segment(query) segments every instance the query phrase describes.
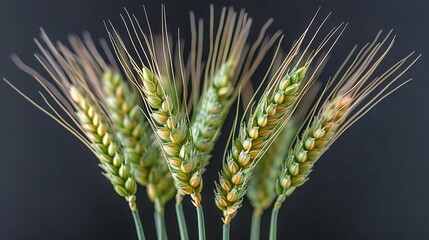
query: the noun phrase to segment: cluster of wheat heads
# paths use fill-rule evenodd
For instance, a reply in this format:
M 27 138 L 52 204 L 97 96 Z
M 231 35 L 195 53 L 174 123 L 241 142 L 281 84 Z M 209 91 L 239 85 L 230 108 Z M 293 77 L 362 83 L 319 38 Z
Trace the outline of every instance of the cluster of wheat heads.
M 160 34 L 154 35 L 146 15 L 145 25 L 127 11 L 122 17 L 126 34 L 122 34 L 111 21 L 106 23 L 111 49 L 106 41 L 101 41 L 102 52 L 97 50 L 97 46 L 87 33 L 82 38 L 70 36 L 68 46 L 59 42 L 54 44 L 42 30 L 41 41 L 35 40 L 41 52 L 35 55 L 45 69 L 51 80 L 44 77 L 14 57 L 16 64 L 39 82 L 46 92 L 41 94 L 43 104 L 29 98 L 8 82 L 14 89 L 38 108 L 72 133 L 94 153 L 105 176 L 112 185 L 116 193 L 127 201 L 133 215 L 139 240 L 145 238 L 137 207 L 136 191 L 145 186 L 148 198 L 154 203 L 157 238 L 161 240 L 167 239 L 167 230 L 164 221 L 164 207 L 175 195 L 177 217 L 181 239 L 189 239 L 182 201 L 189 195 L 197 211 L 199 239 L 204 240 L 206 236 L 202 197 L 203 177 L 228 114 L 243 89 L 251 89 L 250 80 L 271 48 L 274 56 L 268 69 L 259 70 L 268 72 L 263 79 L 252 79 L 258 85 L 253 95 L 243 100 L 245 107 L 242 115 L 238 105 L 234 125 L 225 149 L 218 181 L 214 185 L 214 202 L 223 214 L 223 239 L 229 239 L 230 224 L 247 197 L 254 208 L 250 239 L 259 239 L 260 215 L 272 206 L 272 214 L 269 238 L 276 239 L 277 216 L 282 204 L 297 188 L 305 183 L 316 162 L 344 131 L 384 98 L 407 82 L 395 83 L 419 57 L 411 61 L 412 53 L 381 74 L 375 75 L 376 70 L 393 45 L 394 37 L 388 35 L 380 41 L 380 33 L 372 43 L 366 45 L 356 55 L 352 51 L 344 63 L 317 96 L 310 90 L 319 84 L 318 74 L 345 28 L 343 24 L 324 31 L 325 18 L 320 25 L 314 26 L 315 17 L 285 55 L 277 54 L 283 49 L 279 31 L 268 37 L 266 32 L 272 21 L 270 19 L 259 31 L 257 39 L 250 40 L 252 21 L 244 10 L 238 12 L 231 8 L 223 8 L 218 18 L 211 6 L 208 24 L 190 13 L 190 51 L 186 55 L 183 47 L 186 41 L 170 33 L 167 27 L 165 11 L 163 6 Z M 209 45 L 203 44 L 208 39 Z

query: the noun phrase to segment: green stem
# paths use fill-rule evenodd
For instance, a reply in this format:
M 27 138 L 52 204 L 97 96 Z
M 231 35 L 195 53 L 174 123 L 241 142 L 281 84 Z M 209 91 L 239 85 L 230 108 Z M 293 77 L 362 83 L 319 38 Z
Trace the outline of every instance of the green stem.
M 271 218 L 270 227 L 269 240 L 276 240 L 277 238 L 277 222 L 279 209 L 273 208 Z
M 182 240 L 189 240 L 188 232 L 187 229 L 186 222 L 183 211 L 182 201 L 182 197 L 178 196 L 176 196 L 176 212 L 179 228 L 181 239 Z
M 160 218 L 161 218 L 160 221 L 161 221 L 161 225 L 160 229 L 162 230 L 163 235 L 163 239 L 166 240 L 168 239 L 167 234 L 167 230 L 166 228 L 164 215 L 163 213 Z
M 203 209 L 201 205 L 200 205 L 196 207 L 197 213 L 198 224 L 198 228 L 199 240 L 204 240 L 206 239 L 205 228 L 204 216 Z
M 223 224 L 223 238 L 221 239 L 225 240 L 229 240 L 230 238 L 230 224 Z
M 167 240 L 167 235 L 164 218 L 164 214 L 163 212 L 155 211 L 154 215 L 155 219 L 157 235 L 158 240 Z
M 280 196 L 278 200 L 275 203 L 272 212 L 270 224 L 269 240 L 276 240 L 277 238 L 277 222 L 279 210 L 284 200 L 284 197 Z M 280 200 L 281 199 L 283 200 Z
M 164 207 L 160 199 L 155 199 L 155 211 L 154 216 L 155 218 L 156 228 L 158 240 L 166 240 L 167 238 L 167 233 L 165 225 L 164 216 Z
M 250 239 L 253 240 L 259 240 L 260 236 L 260 226 L 261 216 L 263 212 L 263 210 L 259 208 L 255 208 L 253 212 L 252 218 L 251 231 L 251 235 Z
M 156 231 L 158 240 L 161 240 L 162 238 L 162 236 L 160 236 L 159 219 L 156 209 L 154 212 L 154 218 Z
M 140 219 L 139 214 L 137 209 L 131 211 L 133 216 L 134 221 L 137 233 L 138 239 L 139 240 L 145 240 L 145 237 L 142 224 Z

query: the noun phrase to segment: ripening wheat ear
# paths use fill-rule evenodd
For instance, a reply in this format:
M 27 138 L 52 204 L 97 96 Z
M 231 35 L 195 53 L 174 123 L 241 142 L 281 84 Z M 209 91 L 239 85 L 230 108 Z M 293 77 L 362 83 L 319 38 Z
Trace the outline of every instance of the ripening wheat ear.
M 34 105 L 67 129 L 86 145 L 97 157 L 100 162 L 99 166 L 104 170 L 103 174 L 112 184 L 117 194 L 125 198 L 129 203 L 137 228 L 139 239 L 144 239 L 144 235 L 137 210 L 136 197 L 137 185 L 133 175 L 134 169 L 131 165 L 129 153 L 122 148 L 127 146 L 118 132 L 120 127 L 131 127 L 117 124 L 119 116 L 112 114 L 109 109 L 109 103 L 103 90 L 101 84 L 103 73 L 107 76 L 107 72 L 118 72 L 116 67 L 108 65 L 96 50 L 91 39 L 86 35 L 86 45 L 78 38 L 73 36 L 69 38 L 72 50 L 60 43 L 54 45 L 43 31 L 41 36 L 47 47 L 46 49 L 37 39 L 36 43 L 43 54 L 36 54 L 36 57 L 50 75 L 55 82 L 52 84 L 32 69 L 22 63 L 18 58 L 14 57 L 16 64 L 23 70 L 36 78 L 46 91 L 48 97 L 42 96 L 46 106 L 42 106 L 33 101 L 11 85 L 17 91 Z M 134 106 L 122 104 L 123 110 L 130 112 Z M 128 129 L 134 134 L 140 133 L 142 129 L 136 128 Z M 52 100 L 57 106 L 52 105 Z
M 204 219 L 201 204 L 202 198 L 200 193 L 203 187 L 202 174 L 203 168 L 201 164 L 208 155 L 197 150 L 191 136 L 189 114 L 186 104 L 187 94 L 185 86 L 182 93 L 177 92 L 176 82 L 185 83 L 184 74 L 179 74 L 180 80 L 175 79 L 176 75 L 173 67 L 167 67 L 169 77 L 165 80 L 161 74 L 160 62 L 165 62 L 165 66 L 173 66 L 172 49 L 169 40 L 164 7 L 162 14 L 162 32 L 161 36 L 162 54 L 157 56 L 152 33 L 148 22 L 149 35 L 145 34 L 136 18 L 127 12 L 129 22 L 123 18 L 129 37 L 138 60 L 134 59 L 111 23 L 109 33 L 118 58 L 125 72 L 130 73 L 127 77 L 136 85 L 142 96 L 149 120 L 173 178 L 178 191 L 176 199 L 176 211 L 178 216 L 180 233 L 183 239 L 188 239 L 181 201 L 185 195 L 190 195 L 197 211 L 198 221 L 198 228 L 200 239 L 205 239 Z M 179 71 L 183 71 L 184 67 L 180 67 Z
M 119 140 L 123 148 L 124 153 L 127 159 L 130 163 L 131 170 L 137 182 L 142 185 L 147 187 L 147 194 L 149 198 L 155 205 L 155 216 L 158 238 L 166 238 L 166 232 L 164 229 L 164 206 L 174 195 L 176 191 L 172 177 L 168 170 L 167 164 L 163 159 L 159 145 L 155 138 L 152 130 L 146 120 L 140 107 L 140 102 L 138 99 L 138 92 L 121 75 L 116 67 L 112 67 L 106 64 L 96 48 L 92 40 L 89 35 L 85 35 L 83 43 L 79 38 L 72 36 L 70 39 L 73 49 L 84 62 L 83 66 L 91 66 L 86 68 L 89 76 L 95 76 L 88 79 L 93 86 L 94 92 L 98 93 L 98 99 L 106 108 L 106 112 L 115 128 Z M 112 58 L 112 55 L 105 42 L 102 42 L 105 50 L 106 55 Z M 111 60 L 113 64 L 116 62 Z
M 313 41 L 314 37 L 310 40 L 309 45 L 302 50 L 301 46 L 308 31 L 308 28 L 294 45 L 289 53 L 283 61 L 279 69 L 271 80 L 263 93 L 261 99 L 257 102 L 250 103 L 250 106 L 255 105 L 255 108 L 251 110 L 248 122 L 241 121 L 239 131 L 235 140 L 233 141 L 231 149 L 224 160 L 223 168 L 219 176 L 219 181 L 216 185 L 216 193 L 215 202 L 219 209 L 223 211 L 224 229 L 228 235 L 229 228 L 229 224 L 241 206 L 243 197 L 246 192 L 249 179 L 255 166 L 271 144 L 276 138 L 291 116 L 302 97 L 314 80 L 314 74 L 308 74 L 307 69 L 314 59 L 337 32 L 341 28 L 336 28 L 328 34 L 316 50 L 314 50 L 306 62 L 302 64 L 301 59 L 306 53 Z M 299 58 L 296 62 L 295 66 L 291 68 L 290 64 L 295 58 Z M 308 81 L 304 83 L 303 79 L 306 74 L 310 76 Z M 320 30 L 320 26 L 316 33 Z M 339 35 L 334 42 L 335 43 Z
M 160 71 L 159 62 L 164 62 L 168 66 L 173 64 L 172 61 L 170 45 L 168 38 L 166 26 L 163 24 L 162 37 L 163 55 L 157 56 L 156 51 L 151 31 L 149 37 L 139 30 L 141 30 L 140 24 L 136 20 L 127 13 L 130 23 L 124 22 L 128 29 L 128 24 L 132 26 L 134 33 L 129 32 L 130 39 L 135 51 L 138 56 L 139 62 L 135 61 L 127 49 L 123 41 L 112 26 L 110 35 L 118 57 L 124 69 L 129 72 L 137 72 L 136 76 L 128 76 L 129 79 L 135 83 L 141 93 L 146 107 L 151 124 L 166 160 L 180 194 L 192 196 L 193 202 L 196 206 L 200 206 L 201 198 L 202 181 L 201 174 L 202 169 L 199 163 L 201 158 L 206 157 L 197 152 L 191 137 L 190 138 L 189 120 L 187 110 L 175 88 L 176 81 L 173 68 L 168 68 L 171 72 L 168 79 L 163 79 Z M 140 43 L 141 50 L 137 49 L 136 43 Z M 130 63 L 126 62 L 125 59 L 129 59 Z M 165 16 L 163 13 L 163 19 L 165 22 Z
M 126 198 L 130 203 L 130 208 L 136 210 L 135 199 L 135 194 L 137 190 L 137 186 L 130 169 L 129 163 L 125 157 L 110 120 L 99 103 L 90 86 L 86 80 L 88 76 L 82 61 L 77 58 L 64 46 L 60 44 L 57 47 L 53 45 L 45 33 L 42 31 L 42 37 L 49 50 L 45 49 L 36 39 L 36 42 L 42 52 L 43 55 L 36 54 L 36 57 L 54 80 L 57 88 L 48 81 L 36 73 L 32 73 L 30 68 L 24 65 L 16 58 L 17 64 L 26 71 L 35 76 L 36 80 L 44 87 L 48 94 L 53 100 L 76 125 L 77 128 L 72 127 L 51 104 L 47 98 L 42 95 L 47 106 L 43 112 L 53 112 L 49 115 L 74 134 L 86 145 L 89 147 L 100 160 L 100 167 L 105 171 L 104 175 L 110 180 L 119 195 Z
M 314 108 L 314 112 L 307 125 L 297 137 L 284 162 L 282 171 L 278 179 L 276 188 L 278 196 L 275 204 L 273 210 L 270 235 L 270 239 L 276 239 L 276 222 L 278 211 L 285 199 L 291 195 L 295 189 L 303 184 L 308 180 L 308 176 L 312 170 L 314 165 L 321 156 L 335 141 L 347 129 L 380 101 L 406 83 L 406 81 L 396 87 L 392 87 L 395 82 L 410 68 L 419 57 L 416 58 L 401 71 L 401 68 L 413 54 L 411 54 L 394 65 L 384 73 L 377 77 L 372 77 L 373 73 L 385 57 L 393 45 L 395 38 L 393 38 L 387 48 L 379 54 L 382 49 L 383 45 L 389 38 L 390 33 L 383 41 L 378 42 L 379 34 L 372 44 L 368 44 L 358 53 L 349 67 L 343 74 L 340 80 L 336 83 L 336 77 L 341 73 L 342 69 L 353 55 L 353 51 L 327 87 L 319 102 Z M 400 72 L 389 81 L 389 80 L 398 70 Z M 389 82 L 383 85 L 387 81 Z
M 192 68 L 195 72 L 192 83 L 193 89 L 192 93 L 194 102 L 198 100 L 197 108 L 195 108 L 191 126 L 193 139 L 198 150 L 210 154 L 218 138 L 227 115 L 231 107 L 237 96 L 239 90 L 247 83 L 257 67 L 279 35 L 279 31 L 270 38 L 264 39 L 265 32 L 273 20 L 269 20 L 262 28 L 259 36 L 257 40 L 250 49 L 247 45 L 247 40 L 250 29 L 253 20 L 249 18 L 243 9 L 238 16 L 231 6 L 226 14 L 226 7 L 222 10 L 218 29 L 215 39 L 214 24 L 214 13 L 213 6 L 211 6 L 210 30 L 210 50 L 204 76 L 202 80 L 204 84 L 202 93 L 200 98 L 199 92 L 201 79 L 198 75 L 199 70 L 202 59 L 197 59 L 202 57 L 202 43 L 199 47 L 194 46 L 195 53 L 191 53 L 191 62 L 195 64 Z M 196 31 L 195 17 L 191 13 L 192 43 L 202 42 L 203 34 L 202 20 L 199 21 L 199 27 Z M 205 167 L 208 163 L 209 158 L 204 158 L 205 162 L 201 163 Z M 260 51 L 256 51 L 259 47 Z
M 155 219 L 157 223 L 157 232 L 159 236 L 168 234 L 164 229 L 164 207 L 167 202 L 172 199 L 176 191 L 173 180 L 166 163 L 163 159 L 158 143 L 153 135 L 153 131 L 147 123 L 145 118 L 140 108 L 134 92 L 131 91 L 127 81 L 126 81 L 117 73 L 112 73 L 108 71 L 103 74 L 103 83 L 108 107 L 111 112 L 113 121 L 119 130 L 120 139 L 123 144 L 125 152 L 129 160 L 135 178 L 138 183 L 147 187 L 147 194 L 149 198 L 155 205 Z M 161 239 L 165 237 L 158 237 Z

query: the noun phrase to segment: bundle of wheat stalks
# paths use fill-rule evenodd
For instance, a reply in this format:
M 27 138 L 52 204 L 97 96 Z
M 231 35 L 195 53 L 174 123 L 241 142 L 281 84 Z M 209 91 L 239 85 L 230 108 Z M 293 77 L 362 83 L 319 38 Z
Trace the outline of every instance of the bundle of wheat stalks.
M 259 36 L 251 42 L 249 35 L 253 20 L 242 10 L 237 12 L 232 8 L 222 8 L 219 18 L 211 6 L 207 32 L 205 22 L 190 13 L 190 51 L 185 53 L 181 36 L 176 37 L 168 31 L 164 6 L 160 34 L 154 36 L 146 15 L 146 24 L 141 24 L 136 16 L 125 11 L 123 18 L 125 34 L 121 34 L 110 20 L 105 24 L 111 45 L 101 40 L 102 52 L 86 32 L 82 38 L 70 36 L 68 46 L 59 42 L 54 44 L 42 29 L 41 40 L 34 40 L 41 51 L 35 55 L 49 75 L 49 80 L 25 64 L 16 56 L 12 58 L 20 68 L 35 78 L 43 86 L 42 104 L 30 99 L 6 80 L 8 84 L 30 102 L 73 134 L 97 156 L 104 176 L 112 185 L 116 193 L 127 201 L 135 221 L 138 239 L 146 239 L 139 215 L 136 193 L 139 188 L 146 188 L 148 198 L 153 202 L 155 210 L 155 223 L 158 239 L 167 239 L 167 231 L 164 222 L 164 206 L 175 196 L 177 217 L 181 239 L 189 239 L 182 202 L 189 195 L 197 211 L 199 240 L 206 238 L 203 210 L 203 177 L 227 117 L 235 102 L 243 102 L 244 108 L 237 103 L 234 126 L 225 149 L 218 181 L 213 185 L 205 185 L 214 188 L 214 202 L 223 214 L 223 239 L 229 239 L 230 226 L 246 196 L 254 209 L 251 227 L 251 239 L 260 239 L 260 218 L 263 212 L 272 206 L 272 214 L 269 239 L 276 239 L 277 216 L 283 203 L 300 186 L 306 182 L 315 164 L 329 147 L 354 123 L 384 98 L 410 80 L 396 82 L 418 58 L 411 54 L 378 75 L 374 73 L 393 45 L 395 38 L 389 33 L 383 38 L 380 31 L 373 42 L 366 44 L 356 53 L 356 46 L 336 73 L 327 81 L 318 78 L 323 66 L 346 26 L 342 24 L 332 29 L 324 29 L 325 18 L 318 26 L 313 26 L 318 19 L 314 17 L 302 35 L 295 40 L 289 51 L 283 51 L 281 32 L 276 32 L 269 38 L 266 33 L 272 21 L 268 21 L 259 31 Z M 266 73 L 262 80 L 253 76 L 257 70 Z M 257 86 L 252 88 L 250 79 Z M 208 39 L 208 47 L 203 44 Z

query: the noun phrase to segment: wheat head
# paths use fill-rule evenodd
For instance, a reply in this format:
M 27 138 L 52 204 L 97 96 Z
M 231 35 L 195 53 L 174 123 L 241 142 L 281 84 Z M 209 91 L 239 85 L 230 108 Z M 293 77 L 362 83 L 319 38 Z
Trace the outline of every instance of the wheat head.
M 69 90 L 70 96 L 76 107 L 76 114 L 81 126 L 84 130 L 87 137 L 91 142 L 97 157 L 100 161 L 100 166 L 104 171 L 103 175 L 111 182 L 115 190 L 120 196 L 125 197 L 130 204 L 130 209 L 135 209 L 135 195 L 137 191 L 137 185 L 132 175 L 130 166 L 120 148 L 120 145 L 115 136 L 114 130 L 109 125 L 104 115 L 93 102 L 74 86 L 71 86 Z
M 407 82 L 405 82 L 394 88 L 391 87 L 398 79 L 419 57 L 406 66 L 404 70 L 399 71 L 411 56 L 410 55 L 398 62 L 380 76 L 375 77 L 371 80 L 373 73 L 388 53 L 393 45 L 395 38 L 391 40 L 386 49 L 381 54 L 377 55 L 380 51 L 385 43 L 389 38 L 389 33 L 384 40 L 377 42 L 380 34 L 376 38 L 372 44 L 368 44 L 359 52 L 342 77 L 337 83 L 335 80 L 343 68 L 352 56 L 354 49 L 350 54 L 345 62 L 325 90 L 314 109 L 314 113 L 308 124 L 296 139 L 294 144 L 284 161 L 282 169 L 276 185 L 276 189 L 278 196 L 274 208 L 280 208 L 282 202 L 294 192 L 296 188 L 304 184 L 307 180 L 315 164 L 334 142 L 356 121 L 372 108 L 380 101 Z M 399 73 L 389 81 L 390 77 L 397 72 Z M 322 98 L 328 92 L 328 96 L 323 101 Z M 381 87 L 386 80 L 388 83 Z
M 224 218 L 223 219 L 225 225 L 228 225 L 241 206 L 244 195 L 248 188 L 248 183 L 253 173 L 255 167 L 284 127 L 290 118 L 305 93 L 312 84 L 314 79 L 314 74 L 320 67 L 314 67 L 314 72 L 309 74 L 308 81 L 303 81 L 309 67 L 313 60 L 341 27 L 340 26 L 329 33 L 321 43 L 309 56 L 306 62 L 301 65 L 301 60 L 306 53 L 314 39 L 314 36 L 310 41 L 309 45 L 302 50 L 301 46 L 308 31 L 308 28 L 292 47 L 289 53 L 284 59 L 279 68 L 269 82 L 258 102 L 251 101 L 249 106 L 255 105 L 255 108 L 250 110 L 250 116 L 247 124 L 243 119 L 240 123 L 239 130 L 236 138 L 232 143 L 231 149 L 224 159 L 223 167 L 219 175 L 219 180 L 216 184 L 215 197 L 215 202 L 219 209 L 223 211 Z M 295 62 L 294 67 L 290 67 L 291 62 Z M 315 36 L 321 28 L 319 27 Z
M 96 85 L 92 84 L 99 75 L 99 65 L 87 64 L 91 60 L 87 58 L 90 53 L 79 47 L 81 43 L 74 37 L 69 38 L 72 50 L 61 43 L 54 45 L 42 29 L 41 37 L 47 47 L 43 46 L 39 41 L 35 40 L 42 54 L 36 54 L 36 57 L 54 81 L 55 85 L 51 83 L 41 75 L 23 63 L 15 56 L 14 59 L 18 66 L 37 80 L 47 92 L 47 96 L 41 93 L 46 106 L 44 107 L 29 98 L 15 88 L 18 92 L 38 108 L 68 130 L 87 146 L 97 157 L 104 172 L 103 174 L 112 184 L 117 194 L 125 198 L 133 211 L 137 210 L 136 199 L 137 184 L 132 173 L 130 164 L 122 149 L 114 127 L 99 97 L 101 92 Z M 105 65 L 104 61 L 100 61 L 100 65 Z M 51 102 L 59 106 L 56 109 Z
M 216 35 L 215 37 L 213 5 L 211 8 L 210 35 L 210 51 L 202 81 L 204 85 L 201 97 L 198 95 L 193 99 L 199 99 L 195 109 L 191 127 L 194 141 L 197 149 L 201 152 L 211 153 L 219 136 L 227 115 L 240 89 L 246 85 L 258 65 L 277 38 L 280 32 L 275 33 L 272 37 L 262 42 L 266 31 L 273 20 L 270 20 L 261 28 L 259 38 L 254 42 L 250 52 L 247 42 L 252 22 L 252 19 L 247 17 L 247 13 L 243 10 L 238 14 L 231 6 L 228 11 L 223 7 Z M 202 45 L 194 48 L 195 53 L 190 54 L 198 59 L 193 58 L 191 62 L 197 63 L 192 69 L 196 69 L 193 81 L 193 93 L 198 93 L 200 88 L 200 77 L 197 73 L 202 60 L 195 57 L 202 55 Z M 196 30 L 194 15 L 191 13 L 191 27 L 193 30 L 193 42 L 202 41 L 202 20 L 199 21 L 199 31 Z M 201 163 L 205 167 L 208 163 L 209 158 L 203 158 L 208 161 Z M 255 50 L 259 48 L 259 52 Z
M 159 149 L 156 145 L 153 146 L 151 139 L 152 132 L 149 125 L 145 121 L 144 116 L 141 111 L 137 100 L 127 83 L 118 73 L 113 73 L 108 71 L 103 74 L 103 85 L 107 103 L 112 114 L 112 120 L 117 127 L 120 133 L 119 136 L 123 143 L 125 151 L 133 169 L 136 180 L 141 185 L 146 186 L 148 183 L 149 172 L 153 165 L 158 161 Z

